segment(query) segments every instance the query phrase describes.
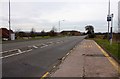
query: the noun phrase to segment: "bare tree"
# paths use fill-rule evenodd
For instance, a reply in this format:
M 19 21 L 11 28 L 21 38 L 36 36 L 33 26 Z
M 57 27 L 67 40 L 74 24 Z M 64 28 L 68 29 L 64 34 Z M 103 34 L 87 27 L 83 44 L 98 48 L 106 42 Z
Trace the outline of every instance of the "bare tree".
M 35 30 L 36 29 L 32 28 L 30 34 L 31 37 L 35 37 Z
M 57 32 L 57 29 L 54 25 L 51 30 L 55 32 Z
M 45 31 L 43 29 L 41 32 L 41 36 L 44 37 L 45 35 Z
M 50 32 L 50 36 L 56 36 L 57 35 L 56 31 L 58 30 L 53 26 Z

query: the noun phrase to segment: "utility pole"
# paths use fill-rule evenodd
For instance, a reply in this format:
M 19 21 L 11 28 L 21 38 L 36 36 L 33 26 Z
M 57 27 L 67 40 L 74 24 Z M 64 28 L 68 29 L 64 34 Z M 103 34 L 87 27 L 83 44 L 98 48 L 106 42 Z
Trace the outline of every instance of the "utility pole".
M 10 11 L 11 7 L 10 6 L 10 0 L 9 1 L 9 40 L 11 40 L 11 21 L 10 14 L 11 16 Z
M 110 0 L 109 0 L 108 9 L 107 22 L 108 20 L 108 34 L 107 37 L 109 41 L 109 31 L 111 18 L 110 13 Z
M 109 41 L 110 39 L 110 44 L 112 44 L 113 35 L 112 31 L 113 33 L 113 14 L 110 14 L 110 0 L 109 0 L 108 11 L 107 22 L 108 20 L 108 36 L 107 37 Z M 109 27 L 110 29 L 110 35 L 109 32 Z M 110 21 L 111 23 L 111 28 L 110 25 Z
M 110 38 L 110 44 L 112 45 L 113 33 L 113 14 L 111 14 L 111 27 Z

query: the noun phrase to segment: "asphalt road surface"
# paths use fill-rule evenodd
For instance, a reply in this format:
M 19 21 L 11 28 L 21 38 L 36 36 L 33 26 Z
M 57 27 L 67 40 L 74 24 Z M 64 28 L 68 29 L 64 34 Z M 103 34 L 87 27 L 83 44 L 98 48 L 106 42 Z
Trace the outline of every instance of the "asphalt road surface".
M 57 63 L 59 63 L 60 59 L 65 55 L 75 46 L 85 38 L 85 36 L 72 36 L 74 37 L 69 37 L 55 38 L 49 39 L 39 40 L 24 42 L 19 42 L 3 44 L 2 47 L 3 50 L 0 53 L 2 53 L 2 57 L 0 57 L 1 60 L 2 58 L 2 76 L 5 77 L 40 77 L 46 72 L 53 68 L 53 66 Z

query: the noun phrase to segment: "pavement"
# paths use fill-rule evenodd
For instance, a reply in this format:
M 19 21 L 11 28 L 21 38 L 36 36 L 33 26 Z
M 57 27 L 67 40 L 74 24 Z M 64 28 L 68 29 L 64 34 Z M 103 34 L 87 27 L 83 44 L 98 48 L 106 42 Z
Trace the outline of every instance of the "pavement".
M 120 67 L 117 62 L 102 49 L 97 43 L 92 40 L 87 40 L 85 39 L 77 45 L 71 52 L 72 53 L 68 53 L 69 55 L 64 59 L 66 60 L 63 60 L 61 64 L 58 66 L 56 71 L 50 73 L 50 77 L 52 78 L 57 77 L 79 77 L 85 79 L 88 77 L 92 79 L 96 79 L 100 78 L 100 79 L 104 77 L 104 79 L 119 79 L 118 77 L 120 76 L 119 72 L 120 68 L 118 67 Z

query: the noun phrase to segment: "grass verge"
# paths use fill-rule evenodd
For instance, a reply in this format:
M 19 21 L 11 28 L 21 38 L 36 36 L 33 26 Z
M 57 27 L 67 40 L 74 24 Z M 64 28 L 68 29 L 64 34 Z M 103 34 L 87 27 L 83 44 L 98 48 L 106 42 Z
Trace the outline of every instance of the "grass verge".
M 55 38 L 60 38 L 65 36 L 58 36 L 50 37 L 52 36 L 47 36 L 41 37 L 43 36 L 39 36 L 37 37 L 27 39 L 29 38 L 25 37 L 27 38 L 20 38 L 13 41 L 8 41 L 10 40 L 6 41 L 2 41 L 2 44 L 11 43 L 20 42 L 31 41 L 35 40 L 39 40 L 44 39 L 42 40 L 46 39 Z M 1 44 L 1 43 L 0 42 L 0 44 Z
M 105 39 L 101 39 L 95 38 L 94 40 L 103 48 L 111 55 L 120 62 L 120 50 L 119 52 L 120 48 L 119 50 L 120 43 L 114 42 L 113 42 L 111 46 L 109 41 Z

